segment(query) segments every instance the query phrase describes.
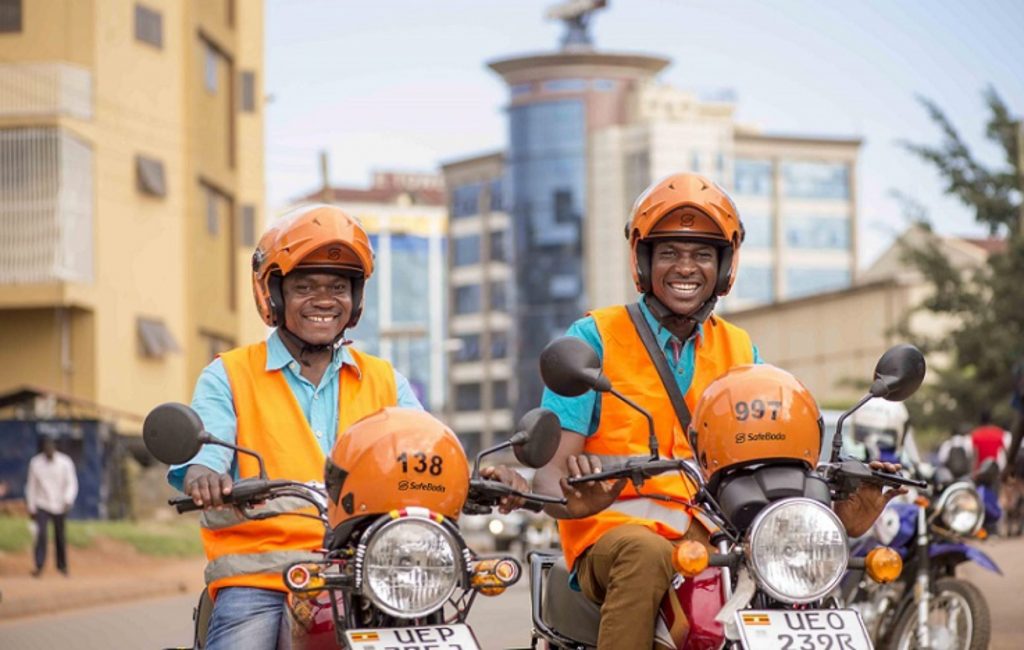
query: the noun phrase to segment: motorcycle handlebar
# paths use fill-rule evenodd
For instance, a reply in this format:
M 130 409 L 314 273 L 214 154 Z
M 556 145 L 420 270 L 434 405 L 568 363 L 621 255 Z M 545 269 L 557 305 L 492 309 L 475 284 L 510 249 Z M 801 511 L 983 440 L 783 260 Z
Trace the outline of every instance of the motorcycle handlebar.
M 624 465 L 599 472 L 578 477 L 572 477 L 567 480 L 570 485 L 581 483 L 620 478 L 632 478 L 638 475 L 647 478 L 671 471 L 683 471 L 686 466 L 686 461 L 679 459 L 660 459 L 654 460 L 646 459 L 640 462 L 629 461 Z
M 272 497 L 274 489 L 286 487 L 297 487 L 308 488 L 307 485 L 286 480 L 272 480 L 256 478 L 246 478 L 233 483 L 231 493 L 222 496 L 224 505 L 236 505 L 242 507 L 260 502 Z M 206 506 L 196 505 L 191 496 L 186 495 L 169 499 L 168 504 L 175 507 L 179 514 L 200 510 Z
M 471 479 L 467 502 L 489 509 L 497 505 L 502 496 L 513 496 L 523 498 L 524 502 L 521 508 L 534 512 L 541 512 L 546 504 L 565 504 L 567 500 L 563 497 L 556 497 L 528 492 L 521 492 L 501 482 L 484 479 Z

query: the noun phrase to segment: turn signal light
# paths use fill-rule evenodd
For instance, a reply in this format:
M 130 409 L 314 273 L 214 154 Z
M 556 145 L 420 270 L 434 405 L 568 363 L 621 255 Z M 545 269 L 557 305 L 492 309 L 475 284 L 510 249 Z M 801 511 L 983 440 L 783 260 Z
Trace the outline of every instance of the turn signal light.
M 702 543 L 692 540 L 686 540 L 676 545 L 673 554 L 673 565 L 676 570 L 688 578 L 698 575 L 706 569 L 709 563 L 709 553 L 707 547 Z
M 902 560 L 898 553 L 889 547 L 879 547 L 870 551 L 865 558 L 865 569 L 870 578 L 878 583 L 885 584 L 892 582 L 900 576 L 903 565 Z
M 488 558 L 475 563 L 471 578 L 471 585 L 481 594 L 487 596 L 499 595 L 505 591 L 508 586 L 517 582 L 521 572 L 520 566 L 515 560 L 508 558 Z
M 309 565 L 297 564 L 288 568 L 285 572 L 285 582 L 287 587 L 294 591 L 308 591 L 322 588 L 325 584 L 325 580 L 320 574 L 318 565 Z

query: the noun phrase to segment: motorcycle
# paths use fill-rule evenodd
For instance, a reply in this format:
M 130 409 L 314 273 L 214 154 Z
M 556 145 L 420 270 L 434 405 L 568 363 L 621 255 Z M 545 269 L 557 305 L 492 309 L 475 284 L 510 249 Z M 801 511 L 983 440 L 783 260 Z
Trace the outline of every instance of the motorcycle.
M 756 459 L 707 483 L 690 458 L 662 458 L 658 453 L 652 416 L 617 392 L 601 371 L 601 363 L 591 347 L 577 338 L 564 337 L 551 343 L 541 355 L 541 374 L 546 385 L 559 395 L 574 396 L 592 390 L 614 395 L 644 415 L 648 423 L 651 454 L 587 476 L 569 479 L 569 483 L 627 478 L 640 490 L 646 479 L 668 472 L 681 473 L 698 488 L 691 504 L 702 521 L 710 522 L 712 553 L 699 541 L 678 542 L 672 562 L 678 572 L 660 607 L 655 636 L 657 643 L 677 649 L 698 650 L 725 648 L 853 650 L 872 647 L 858 610 L 843 607 L 836 590 L 847 568 L 860 568 L 879 583 L 896 579 L 902 566 L 896 552 L 881 547 L 864 557 L 849 557 L 846 531 L 831 508 L 832 501 L 851 495 L 863 481 L 890 486 L 922 486 L 921 482 L 876 470 L 855 460 L 840 460 L 842 420 L 873 396 L 902 401 L 917 389 L 924 377 L 924 359 L 913 346 L 896 346 L 880 358 L 869 395 L 840 417 L 827 461 L 807 470 L 807 465 Z M 601 609 L 569 585 L 569 570 L 561 555 L 534 553 L 530 560 L 530 571 L 534 648 L 543 643 L 549 648 L 580 650 L 596 647 Z M 694 459 L 701 459 L 707 441 L 690 431 Z M 685 613 L 690 626 L 672 626 L 680 611 Z M 723 433 L 715 444 L 740 444 Z
M 956 576 L 956 568 L 967 561 L 1001 575 L 1000 569 L 983 551 L 967 544 L 967 539 L 985 539 L 985 526 L 994 524 L 992 509 L 982 490 L 998 475 L 998 467 L 990 461 L 973 476 L 955 476 L 946 465 L 932 468 L 915 453 L 902 453 L 904 468 L 910 475 L 928 480 L 927 487 L 920 495 L 893 500 L 866 535 L 855 542 L 851 553 L 860 558 L 881 544 L 897 550 L 904 562 L 904 570 L 900 580 L 884 585 L 865 580 L 861 571 L 851 571 L 844 583 L 844 601 L 860 613 L 876 646 L 902 650 L 912 648 L 939 650 L 979 650 L 988 647 L 991 629 L 989 608 L 983 595 L 974 585 Z M 915 449 L 909 430 L 893 453 L 899 455 L 908 448 Z
M 257 458 L 260 475 L 237 480 L 225 501 L 243 521 L 285 516 L 316 518 L 324 527 L 323 545 L 307 560 L 284 567 L 291 649 L 336 649 L 471 650 L 480 647 L 466 620 L 476 595 L 496 596 L 518 581 L 523 571 L 517 558 L 509 556 L 480 557 L 468 547 L 458 526 L 457 514 L 488 514 L 508 496 L 521 497 L 525 508 L 540 512 L 544 504 L 565 501 L 542 495 L 519 492 L 501 482 L 481 478 L 479 468 L 483 457 L 511 447 L 518 461 L 534 469 L 547 463 L 556 451 L 561 427 L 555 414 L 539 408 L 524 415 L 511 439 L 478 453 L 470 471 L 468 461 L 454 434 L 427 413 L 390 407 L 360 420 L 338 438 L 326 467 L 324 484 L 267 478 L 262 457 L 256 452 L 220 441 L 204 431 L 200 417 L 186 405 L 171 403 L 156 407 L 144 420 L 144 442 L 154 457 L 167 464 L 183 464 L 195 456 L 204 444 L 220 445 Z M 195 612 L 194 648 L 203 648 L 212 603 L 205 588 Z M 332 462 L 345 446 L 359 449 L 347 471 Z M 180 514 L 199 509 L 188 496 L 172 498 L 169 502 Z M 438 498 L 456 499 L 454 517 L 424 506 L 439 503 Z M 352 494 L 368 494 L 374 505 L 364 515 L 346 516 L 345 510 L 361 511 L 367 502 L 352 500 Z M 397 424 L 405 427 L 382 436 L 383 427 Z

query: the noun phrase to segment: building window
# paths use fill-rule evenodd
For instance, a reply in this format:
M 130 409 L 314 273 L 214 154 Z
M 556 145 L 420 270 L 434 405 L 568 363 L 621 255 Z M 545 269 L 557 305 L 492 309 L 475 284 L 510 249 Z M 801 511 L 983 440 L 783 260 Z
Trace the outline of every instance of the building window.
M 252 205 L 243 205 L 241 209 L 240 226 L 240 244 L 245 247 L 251 248 L 255 246 L 256 242 L 256 208 Z
M 845 218 L 809 216 L 788 216 L 784 218 L 785 239 L 787 247 L 799 249 L 813 249 L 846 250 L 850 247 L 849 226 L 849 220 Z
M 481 189 L 481 184 L 470 184 L 454 188 L 452 195 L 452 205 L 451 210 L 453 218 L 471 216 L 479 214 L 479 200 Z
M 162 319 L 137 317 L 137 329 L 140 355 L 149 358 L 164 358 L 168 353 L 179 352 L 180 348 Z
M 217 334 L 204 331 L 200 331 L 200 336 L 203 340 L 206 346 L 207 355 L 207 359 L 211 360 L 223 353 L 236 347 L 235 341 Z
M 773 268 L 768 266 L 755 266 L 744 263 L 740 269 L 736 282 L 735 295 L 740 299 L 764 303 L 772 302 L 774 298 Z
M 243 112 L 256 112 L 256 76 L 255 72 L 249 71 L 243 71 L 240 75 L 240 107 Z
M 0 0 L 0 33 L 17 33 L 22 31 L 22 0 Z
M 758 248 L 773 248 L 774 234 L 772 219 L 769 213 L 747 210 L 740 215 L 746 233 L 743 243 L 743 249 Z
M 456 355 L 456 361 L 463 362 L 470 362 L 480 360 L 480 335 L 476 334 L 458 336 L 459 345 Z
M 532 91 L 532 83 L 525 83 L 512 85 L 509 87 L 511 97 L 516 97 L 528 94 Z
M 509 394 L 509 386 L 507 381 L 496 381 L 492 383 L 492 406 L 497 409 L 502 409 L 509 408 L 510 403 Z
M 467 456 L 472 459 L 481 451 L 481 433 L 477 431 L 457 434 L 460 442 Z
M 503 332 L 491 332 L 491 359 L 502 359 L 508 356 L 509 341 L 507 333 Z
M 555 222 L 559 223 L 576 223 L 578 217 L 573 208 L 573 198 L 571 189 L 560 188 L 554 190 L 553 199 Z
M 849 286 L 850 282 L 850 273 L 848 269 L 825 268 L 791 268 L 786 270 L 786 297 L 792 298 L 839 289 Z
M 458 237 L 453 240 L 453 265 L 457 267 L 471 265 L 480 263 L 481 255 L 481 236 L 476 234 Z
M 771 197 L 773 181 L 772 162 L 768 160 L 737 159 L 734 164 L 734 190 L 737 195 Z
M 580 277 L 578 275 L 560 274 L 551 277 L 549 281 L 549 294 L 552 298 L 559 299 L 571 299 L 579 296 L 582 290 Z
M 844 163 L 796 162 L 787 162 L 782 164 L 781 171 L 784 197 L 793 198 L 828 199 L 849 199 L 849 166 Z
M 135 36 L 136 40 L 149 44 L 157 48 L 162 48 L 162 14 L 156 10 L 137 4 L 135 5 L 134 24 Z
M 207 232 L 211 235 L 216 236 L 219 232 L 218 198 L 217 193 L 207 186 L 205 189 L 206 199 L 205 211 Z
M 492 231 L 489 236 L 490 242 L 490 260 L 496 262 L 508 262 L 510 258 L 507 249 L 507 243 L 508 239 L 506 235 L 506 231 Z
M 597 91 L 602 92 L 608 92 L 616 90 L 617 86 L 617 82 L 615 80 L 607 79 L 594 79 L 592 82 L 592 88 Z
M 164 168 L 162 161 L 140 155 L 136 155 L 136 177 L 138 189 L 143 193 L 151 196 L 160 197 L 165 197 L 167 192 Z
M 207 42 L 203 41 L 204 51 L 204 83 L 206 90 L 212 93 L 216 93 L 218 88 L 218 63 L 219 55 L 213 47 Z
M 588 86 L 587 80 L 582 79 L 568 78 L 566 79 L 556 79 L 543 81 L 541 85 L 542 90 L 546 92 L 582 92 L 586 90 Z
M 507 283 L 502 280 L 497 282 L 492 282 L 490 286 L 490 309 L 502 312 L 508 311 L 507 287 Z
M 481 386 L 478 382 L 471 384 L 457 384 L 455 390 L 455 405 L 457 411 L 476 411 L 480 410 L 482 405 L 481 394 Z
M 494 211 L 502 211 L 504 208 L 504 186 L 503 179 L 499 178 L 491 181 L 489 186 L 490 190 L 490 209 Z
M 471 285 L 465 286 L 457 287 L 455 293 L 455 314 L 466 314 L 477 313 L 481 311 L 481 289 L 480 285 Z

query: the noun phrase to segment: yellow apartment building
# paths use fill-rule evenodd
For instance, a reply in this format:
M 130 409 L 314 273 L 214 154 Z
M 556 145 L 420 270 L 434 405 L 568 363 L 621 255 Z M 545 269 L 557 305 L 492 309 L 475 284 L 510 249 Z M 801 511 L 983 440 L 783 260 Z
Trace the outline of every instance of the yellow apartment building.
M 131 414 L 143 415 L 155 404 L 170 400 L 187 401 L 199 371 L 220 350 L 261 337 L 264 329 L 252 306 L 248 260 L 264 219 L 263 144 L 263 3 L 227 0 L 0 0 L 0 394 L 26 384 Z

